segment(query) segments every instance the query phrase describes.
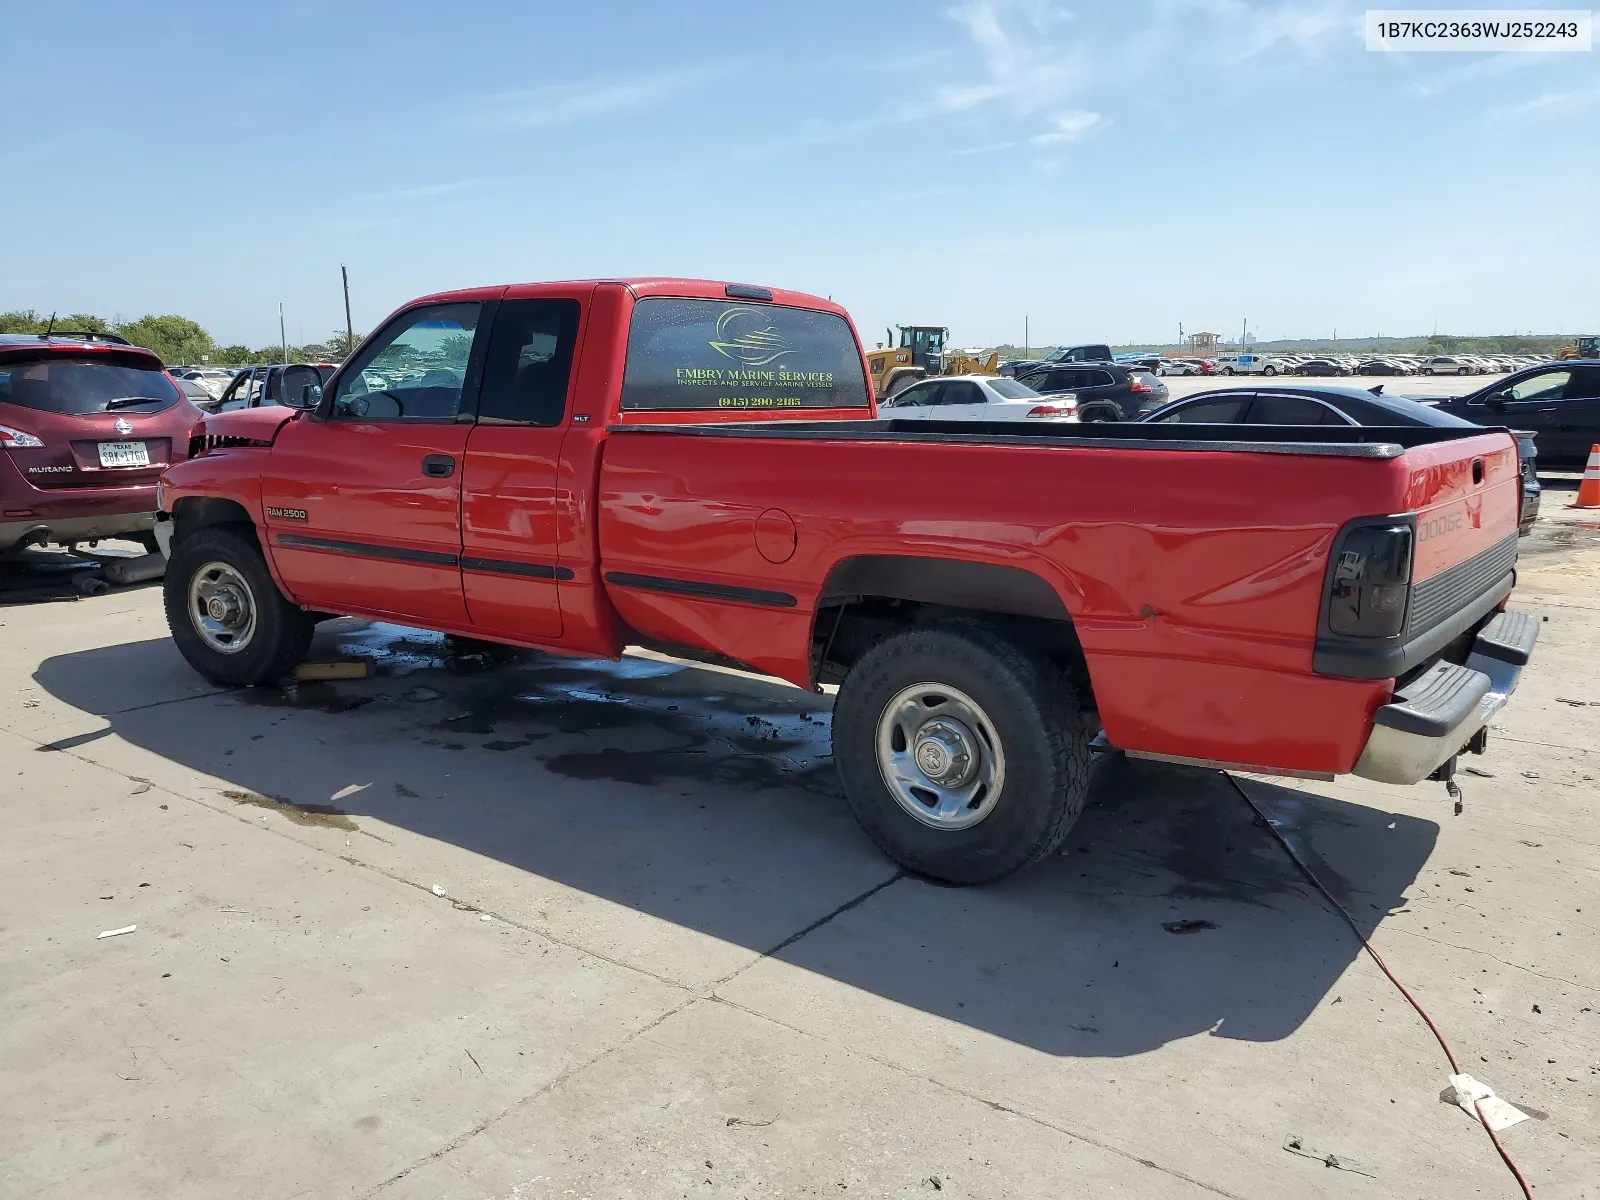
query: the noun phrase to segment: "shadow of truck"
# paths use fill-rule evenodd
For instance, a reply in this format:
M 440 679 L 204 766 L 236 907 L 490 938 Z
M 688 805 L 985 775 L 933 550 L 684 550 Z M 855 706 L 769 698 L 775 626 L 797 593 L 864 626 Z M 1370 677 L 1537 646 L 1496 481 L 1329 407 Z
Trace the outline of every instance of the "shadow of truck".
M 1059 855 L 996 886 L 956 890 L 905 877 L 789 945 L 791 935 L 895 874 L 850 818 L 828 754 L 829 699 L 760 678 L 633 655 L 618 663 L 518 654 L 459 654 L 439 635 L 346 619 L 322 625 L 313 655 L 371 654 L 379 665 L 373 679 L 232 692 L 204 689 L 168 640 L 148 640 L 49 658 L 34 677 L 52 696 L 108 721 L 108 728 L 53 743 L 63 750 L 112 734 L 191 769 L 228 780 L 238 791 L 313 806 L 362 783 L 334 803 L 357 823 L 370 817 L 755 952 L 771 952 L 812 972 L 1001 1038 L 1060 1056 L 1132 1056 L 1199 1033 L 1260 1042 L 1286 1037 L 1303 1022 L 1360 949 L 1219 773 L 1109 757 L 1098 764 L 1086 812 Z M 1251 782 L 1251 791 L 1368 932 L 1397 905 L 1436 843 L 1434 823 L 1293 789 Z M 1178 937 L 1162 927 L 1177 920 L 1211 921 L 1215 927 Z

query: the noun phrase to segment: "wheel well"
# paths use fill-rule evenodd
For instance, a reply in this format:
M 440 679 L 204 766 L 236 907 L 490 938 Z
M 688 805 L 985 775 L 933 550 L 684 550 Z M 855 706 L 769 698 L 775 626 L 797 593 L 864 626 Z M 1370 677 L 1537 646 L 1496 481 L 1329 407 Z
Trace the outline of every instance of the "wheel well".
M 1042 652 L 1075 683 L 1085 709 L 1094 707 L 1087 666 L 1070 613 L 1053 587 L 1039 575 L 1020 567 L 925 557 L 872 555 L 849 558 L 835 565 L 824 584 L 814 615 L 811 646 L 813 677 L 819 682 L 840 682 L 853 664 L 876 643 L 909 625 L 959 617 L 981 620 L 1019 643 Z
M 247 509 L 236 501 L 215 497 L 189 497 L 178 500 L 172 515 L 176 526 L 175 539 L 179 540 L 200 529 L 215 526 L 236 526 L 256 540 L 255 523 Z
M 1124 417 L 1121 406 L 1114 401 L 1107 400 L 1089 402 L 1080 406 L 1079 411 L 1080 422 L 1101 413 L 1109 414 L 1112 421 L 1122 421 Z

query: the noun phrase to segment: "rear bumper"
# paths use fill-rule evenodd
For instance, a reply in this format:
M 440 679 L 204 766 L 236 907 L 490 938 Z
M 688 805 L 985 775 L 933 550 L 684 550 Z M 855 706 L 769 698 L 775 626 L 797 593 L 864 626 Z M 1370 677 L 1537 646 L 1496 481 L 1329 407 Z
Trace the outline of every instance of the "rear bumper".
M 156 514 L 151 512 L 54 518 L 31 518 L 23 520 L 0 522 L 0 552 L 10 550 L 21 544 L 64 544 L 114 538 L 149 532 L 154 528 Z
M 1354 774 L 1382 782 L 1411 785 L 1426 779 L 1471 743 L 1506 703 L 1530 658 L 1538 633 L 1538 622 L 1526 613 L 1508 611 L 1496 615 L 1479 630 L 1464 665 L 1442 660 L 1435 662 L 1398 691 L 1393 700 L 1376 711 L 1371 734 L 1354 769 Z

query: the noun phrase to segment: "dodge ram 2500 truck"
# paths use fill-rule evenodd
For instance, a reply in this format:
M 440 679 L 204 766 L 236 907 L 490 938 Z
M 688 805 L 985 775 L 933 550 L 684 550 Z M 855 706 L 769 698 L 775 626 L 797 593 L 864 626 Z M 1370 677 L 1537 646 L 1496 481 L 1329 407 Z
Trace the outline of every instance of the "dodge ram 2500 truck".
M 208 417 L 192 436 L 191 458 L 163 474 L 158 531 L 171 550 L 164 602 L 176 646 L 203 676 L 230 685 L 268 684 L 302 659 L 318 618 L 345 613 L 528 647 L 616 658 L 632 643 L 739 663 L 806 688 L 838 681 L 832 748 L 851 805 L 867 833 L 900 864 L 942 880 L 969 884 L 1003 877 L 1055 848 L 1083 807 L 1094 738 L 1137 756 L 1323 778 L 1347 771 L 1400 784 L 1447 777 L 1459 752 L 1478 749 L 1531 652 L 1537 625 L 1503 607 L 1515 580 L 1519 478 L 1516 445 L 1506 431 L 1400 428 L 954 423 L 876 419 L 861 346 L 844 310 L 812 296 L 741 285 L 658 279 L 486 287 L 421 298 L 392 315 L 332 378 L 286 371 L 284 407 Z

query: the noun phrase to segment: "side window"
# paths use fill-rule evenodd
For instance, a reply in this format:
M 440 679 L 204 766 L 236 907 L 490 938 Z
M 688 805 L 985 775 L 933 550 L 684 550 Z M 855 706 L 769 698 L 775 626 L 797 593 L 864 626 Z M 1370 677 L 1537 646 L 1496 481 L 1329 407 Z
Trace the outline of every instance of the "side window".
M 407 312 L 362 347 L 351 369 L 342 376 L 330 413 L 330 419 L 381 421 L 412 420 L 451 421 L 459 414 L 465 377 L 481 310 L 478 301 L 430 306 Z
M 1213 424 L 1230 424 L 1239 422 L 1251 397 L 1245 395 L 1197 403 L 1178 408 L 1160 418 L 1161 423 L 1171 422 Z
M 1600 399 L 1600 367 L 1582 367 L 1574 369 L 1573 376 L 1564 394 L 1565 399 Z
M 502 302 L 496 315 L 487 353 L 478 408 L 478 421 L 484 423 L 554 426 L 560 424 L 564 416 L 581 308 L 579 301 L 571 299 L 529 299 Z
M 915 385 L 905 390 L 896 397 L 897 406 L 912 407 L 923 407 L 938 403 L 939 394 L 944 386 L 942 382 L 929 382 Z
M 939 400 L 940 406 L 981 404 L 985 402 L 983 394 L 976 384 L 966 381 L 953 381 L 945 384 Z
M 282 404 L 282 369 L 269 369 L 266 373 L 266 379 L 264 388 L 260 401 L 261 406 L 277 406 Z
M 253 406 L 259 397 L 261 368 L 242 370 L 225 393 L 223 402 L 219 407 L 219 411 L 232 411 Z
M 1564 398 L 1573 373 L 1568 370 L 1542 372 L 1524 379 L 1506 389 L 1508 397 L 1515 401 L 1552 401 Z
M 1348 423 L 1338 419 L 1331 421 L 1327 419 L 1333 411 L 1327 406 L 1309 399 L 1293 396 L 1270 396 L 1262 394 L 1257 396 L 1249 411 L 1248 423 L 1262 425 L 1311 425 Z
M 1110 386 L 1116 381 L 1109 372 L 1102 370 L 1087 370 L 1079 373 L 1083 378 L 1083 382 L 1077 386 L 1088 388 Z

